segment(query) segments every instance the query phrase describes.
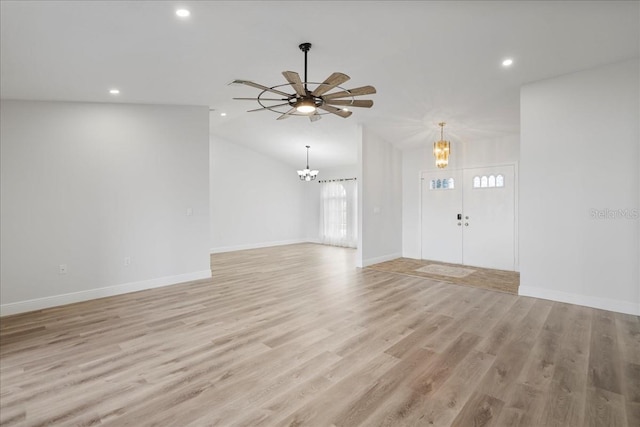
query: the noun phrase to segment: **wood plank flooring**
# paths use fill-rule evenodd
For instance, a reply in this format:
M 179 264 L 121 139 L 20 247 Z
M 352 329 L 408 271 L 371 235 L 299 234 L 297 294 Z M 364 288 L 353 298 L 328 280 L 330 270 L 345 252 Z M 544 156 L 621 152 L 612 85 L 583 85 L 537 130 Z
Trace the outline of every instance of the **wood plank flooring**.
M 0 425 L 5 426 L 446 426 L 640 426 L 640 317 L 631 316 L 369 269 L 354 269 L 355 250 L 310 244 L 303 244 L 212 255 L 213 278 L 209 279 L 2 318 L 0 322 Z
M 436 261 L 405 258 L 398 258 L 393 260 L 383 262 L 366 267 L 366 268 L 376 270 L 426 278 L 446 282 L 509 293 L 517 295 L 520 281 L 520 276 L 519 272 L 483 268 L 472 266 L 463 266 L 474 271 L 467 276 L 461 277 L 446 276 L 418 270 L 429 265 L 459 267 L 458 265 Z

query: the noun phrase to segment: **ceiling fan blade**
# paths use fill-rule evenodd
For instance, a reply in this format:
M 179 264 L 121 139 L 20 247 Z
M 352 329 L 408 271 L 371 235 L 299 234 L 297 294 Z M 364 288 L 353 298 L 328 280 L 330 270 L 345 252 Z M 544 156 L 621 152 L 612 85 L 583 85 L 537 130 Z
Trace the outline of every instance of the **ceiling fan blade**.
M 334 107 L 326 105 L 322 105 L 317 107 L 319 108 L 329 112 L 337 115 L 341 117 L 345 118 L 349 117 L 352 113 L 351 111 L 345 111 L 339 108 Z
M 325 101 L 325 104 L 334 105 L 340 105 L 344 106 L 359 107 L 370 108 L 374 105 L 372 100 L 341 100 L 335 99 L 337 100 L 329 100 Z
M 231 98 L 234 100 L 252 100 L 257 101 L 255 100 L 266 101 L 287 101 L 287 99 L 281 98 L 275 99 L 277 98 Z
M 310 121 L 313 122 L 320 120 L 322 117 L 321 115 L 316 112 L 317 113 L 313 113 L 315 114 L 309 116 Z
M 376 94 L 376 89 L 372 86 L 364 86 L 348 90 L 337 92 L 330 94 L 324 95 L 323 98 L 325 101 L 330 99 L 341 98 L 351 96 L 356 96 L 372 94 Z
M 279 90 L 270 88 L 250 81 L 242 80 L 235 80 L 231 83 L 238 84 L 242 84 L 256 88 L 266 91 L 274 93 L 287 97 L 288 98 L 293 96 Z
M 291 105 L 288 102 L 286 103 L 280 104 L 261 108 L 249 110 L 246 112 L 252 112 L 266 110 L 273 108 L 279 107 L 287 105 Z
M 330 76 L 311 93 L 315 96 L 320 96 L 325 93 L 329 91 L 350 79 L 350 77 L 345 74 L 337 72 L 335 72 Z
M 298 73 L 290 71 L 285 71 L 282 73 L 285 78 L 291 85 L 294 89 L 297 94 L 301 96 L 306 96 L 306 92 L 303 84 Z
M 279 120 L 285 119 L 290 117 L 290 114 L 296 110 L 295 108 L 291 108 L 290 110 L 284 113 L 276 119 Z

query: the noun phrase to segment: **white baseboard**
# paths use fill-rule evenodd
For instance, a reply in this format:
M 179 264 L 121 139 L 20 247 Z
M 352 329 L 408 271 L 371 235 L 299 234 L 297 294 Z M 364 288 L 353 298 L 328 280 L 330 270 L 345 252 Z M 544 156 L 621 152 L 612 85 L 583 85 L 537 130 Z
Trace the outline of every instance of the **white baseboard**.
M 640 304 L 624 301 L 575 294 L 552 290 L 533 287 L 519 286 L 519 295 L 573 304 L 622 313 L 639 316 L 640 314 Z
M 379 257 L 366 259 L 362 261 L 362 267 L 366 267 L 375 264 L 400 258 L 402 257 L 402 253 L 394 253 L 392 254 L 385 255 Z
M 244 250 L 264 248 L 278 246 L 303 243 L 309 243 L 309 241 L 304 239 L 296 239 L 290 240 L 268 242 L 240 245 L 230 246 L 211 248 L 209 253 L 218 253 L 238 251 Z
M 211 277 L 211 270 L 201 271 L 157 278 L 153 279 L 116 285 L 76 292 L 22 301 L 0 305 L 0 316 L 10 315 L 75 303 L 105 297 L 172 285 L 197 280 L 206 279 Z

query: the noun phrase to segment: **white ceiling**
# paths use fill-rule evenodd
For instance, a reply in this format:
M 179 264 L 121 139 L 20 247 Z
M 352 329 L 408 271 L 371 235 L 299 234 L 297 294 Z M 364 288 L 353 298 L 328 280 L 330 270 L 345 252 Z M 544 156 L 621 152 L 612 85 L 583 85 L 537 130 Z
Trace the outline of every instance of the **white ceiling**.
M 1 98 L 164 104 L 205 105 L 211 107 L 211 133 L 276 157 L 293 166 L 303 165 L 306 144 L 311 145 L 311 166 L 317 168 L 355 163 L 357 126 L 363 123 L 402 149 L 431 143 L 439 134 L 437 123 L 446 120 L 445 137 L 459 143 L 519 133 L 519 87 L 529 82 L 640 56 L 640 3 L 636 1 L 406 1 L 174 1 L 0 1 Z M 309 54 L 309 81 L 321 81 L 336 70 L 352 76 L 342 87 L 376 86 L 378 94 L 359 98 L 375 100 L 373 109 L 356 109 L 348 120 L 328 114 L 314 124 L 302 116 L 276 121 L 277 115 L 267 111 L 246 113 L 259 105 L 249 101 L 233 101 L 233 97 L 255 97 L 260 90 L 227 83 L 239 78 L 271 86 L 286 83 L 280 72 L 287 70 L 303 73 L 303 55 L 297 45 L 305 41 L 314 44 Z M 174 12 L 184 6 L 193 14 L 187 19 L 178 19 Z M 508 56 L 516 61 L 510 69 L 502 68 L 501 61 Z M 107 92 L 114 86 L 122 92 L 116 98 Z

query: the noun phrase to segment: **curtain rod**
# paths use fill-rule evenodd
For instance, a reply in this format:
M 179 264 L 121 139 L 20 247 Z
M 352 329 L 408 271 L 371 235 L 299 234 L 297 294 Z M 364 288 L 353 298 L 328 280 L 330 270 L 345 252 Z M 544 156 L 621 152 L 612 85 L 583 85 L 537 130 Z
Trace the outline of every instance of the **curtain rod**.
M 347 178 L 345 179 L 341 179 L 325 180 L 321 180 L 317 182 L 319 183 L 333 182 L 348 181 L 353 180 L 357 180 L 357 178 Z

